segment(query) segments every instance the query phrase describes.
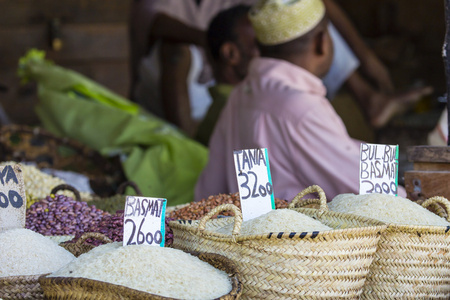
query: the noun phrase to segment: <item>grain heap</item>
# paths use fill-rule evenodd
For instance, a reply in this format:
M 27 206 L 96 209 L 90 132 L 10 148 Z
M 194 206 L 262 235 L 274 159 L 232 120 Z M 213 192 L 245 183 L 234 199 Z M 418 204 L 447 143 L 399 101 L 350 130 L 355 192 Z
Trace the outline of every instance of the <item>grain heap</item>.
M 0 234 L 0 277 L 44 274 L 53 272 L 68 264 L 76 257 L 60 246 L 55 242 L 39 234 L 27 229 L 11 229 Z
M 46 197 L 54 187 L 63 184 L 67 184 L 64 180 L 45 173 L 39 170 L 36 166 L 21 164 L 21 168 L 23 172 L 24 186 L 27 199 L 27 208 L 31 206 L 33 203 Z M 93 199 L 91 194 L 83 192 L 79 194 L 81 194 L 82 199 L 87 200 Z M 17 162 L 10 161 L 8 162 L 1 162 L 0 166 L 11 165 L 17 164 Z M 73 193 L 69 191 L 62 191 L 58 193 L 68 196 L 73 196 Z
M 122 247 L 121 243 L 115 242 L 95 248 L 89 252 L 79 256 L 77 260 L 54 273 L 49 277 L 82 277 L 124 286 L 157 295 L 181 299 L 214 299 L 231 292 L 231 283 L 226 273 L 213 267 L 209 264 L 200 260 L 196 257 L 177 249 L 139 245 Z
M 242 223 L 240 233 L 242 235 L 246 235 L 267 234 L 271 232 L 302 232 L 323 231 L 332 230 L 333 228 L 329 227 L 318 221 L 308 216 L 290 209 L 279 209 L 277 210 L 273 210 L 268 213 Z M 234 223 L 232 223 L 216 230 L 216 232 L 231 235 Z
M 449 222 L 408 199 L 397 196 L 381 194 L 367 194 L 363 195 L 345 194 L 337 195 L 328 205 L 330 210 L 338 212 L 344 212 L 376 219 L 387 223 L 391 223 L 405 225 L 432 226 L 450 226 Z

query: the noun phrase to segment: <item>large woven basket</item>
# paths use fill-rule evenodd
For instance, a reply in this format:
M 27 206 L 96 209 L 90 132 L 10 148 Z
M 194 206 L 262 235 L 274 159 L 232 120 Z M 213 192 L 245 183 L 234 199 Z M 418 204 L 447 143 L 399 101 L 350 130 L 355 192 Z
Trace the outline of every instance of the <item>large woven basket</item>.
M 382 231 L 387 227 L 380 222 L 352 215 L 301 208 L 295 210 L 310 216 L 335 229 L 321 232 L 277 232 L 260 235 L 243 236 L 239 234 L 242 222 L 242 216 L 240 210 L 232 204 L 225 204 L 217 207 L 200 220 L 180 220 L 169 222 L 174 234 L 173 247 L 188 251 L 212 252 L 226 256 L 235 262 L 241 274 L 244 288 L 242 297 L 248 299 L 334 299 L 338 298 L 357 299 L 360 294 Z M 227 225 L 234 221 L 233 236 L 213 232 L 215 229 Z M 235 217 L 212 219 L 213 216 L 225 210 L 233 210 Z M 303 195 L 307 194 L 310 190 L 304 190 Z
M 361 299 L 450 299 L 450 227 L 432 226 L 420 226 L 389 224 L 387 228 L 382 235 L 362 293 Z M 432 197 L 421 204 L 425 207 L 444 207 L 450 213 L 450 202 L 442 197 Z M 321 203 L 320 211 L 328 211 L 327 203 Z M 303 202 L 309 205 L 315 200 Z
M 103 156 L 98 152 L 72 139 L 58 137 L 51 133 L 41 128 L 34 128 L 23 125 L 6 125 L 0 127 L 0 161 L 35 162 L 39 168 L 49 168 L 67 171 L 72 171 L 83 174 L 89 177 L 91 186 L 95 193 L 102 196 L 108 196 L 113 195 L 119 183 L 125 180 L 125 178 L 119 158 L 115 157 L 110 159 Z
M 95 280 L 80 278 L 47 277 L 42 276 L 39 281 L 44 292 L 45 299 L 71 299 L 88 300 L 117 299 L 126 300 L 143 299 L 141 300 L 150 299 L 158 300 L 169 299 L 176 299 L 156 295 L 136 290 L 122 286 Z M 242 292 L 242 286 L 238 269 L 232 261 L 223 256 L 210 253 L 200 253 L 191 253 L 200 259 L 210 264 L 216 268 L 224 271 L 229 275 L 232 285 L 232 290 L 227 294 L 217 299 L 224 300 L 238 299 Z M 205 282 L 206 286 L 209 283 Z

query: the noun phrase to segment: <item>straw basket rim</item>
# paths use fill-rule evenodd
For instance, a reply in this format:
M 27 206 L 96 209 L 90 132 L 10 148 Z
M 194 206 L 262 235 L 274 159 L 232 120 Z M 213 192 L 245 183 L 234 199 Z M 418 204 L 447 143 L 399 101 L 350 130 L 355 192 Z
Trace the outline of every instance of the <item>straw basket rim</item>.
M 294 197 L 289 208 L 313 209 L 319 211 L 336 212 L 329 210 L 326 200 L 322 197 L 321 188 L 315 185 L 309 187 Z M 385 222 L 374 218 L 362 216 L 351 213 L 349 213 L 350 215 L 363 217 L 363 218 L 375 220 L 387 225 L 387 231 L 391 231 L 400 230 L 406 233 L 414 233 L 418 231 L 421 233 L 429 233 L 433 234 L 446 233 L 450 230 L 450 225 L 446 226 L 430 225 L 419 225 L 401 224 L 389 222 Z M 419 205 L 425 208 L 433 204 L 438 203 L 443 204 L 445 210 L 450 214 L 450 201 L 444 197 L 440 196 L 435 196 L 428 199 Z M 320 195 L 320 199 L 302 199 L 303 196 L 312 192 L 316 192 Z M 313 208 L 305 208 L 301 206 L 311 205 L 309 204 L 316 204 L 321 207 L 317 209 Z M 450 223 L 450 215 L 447 219 Z
M 49 274 L 48 272 L 43 274 L 27 275 L 19 275 L 0 277 L 0 300 L 3 296 L 6 299 L 43 299 L 43 291 L 38 279 Z
M 319 218 L 323 214 L 349 220 L 354 220 L 371 224 L 370 226 L 335 229 L 324 231 L 294 232 L 269 232 L 264 234 L 242 235 L 229 235 L 206 229 L 202 230 L 198 228 L 202 220 L 174 220 L 169 222 L 169 227 L 178 229 L 187 230 L 194 234 L 204 235 L 213 240 L 225 242 L 242 242 L 273 238 L 280 239 L 291 239 L 295 238 L 308 239 L 313 239 L 325 236 L 328 238 L 340 238 L 343 234 L 348 235 L 354 235 L 371 234 L 375 231 L 379 231 L 379 234 L 386 230 L 386 224 L 380 221 L 370 218 L 344 213 L 329 211 L 325 211 L 309 208 L 288 208 L 301 213 L 305 213 L 311 217 L 310 213 L 317 213 Z M 231 205 L 235 207 L 239 210 L 234 204 L 223 204 L 215 208 L 217 208 Z M 225 220 L 229 218 L 221 218 Z M 203 217 L 207 218 L 208 216 Z
M 360 299 L 388 299 L 400 297 L 404 299 L 430 298 L 439 299 L 450 299 L 450 275 L 448 271 L 450 260 L 447 254 L 450 241 L 450 226 L 399 224 L 390 222 L 384 222 L 387 227 L 381 238 L 362 291 Z M 440 204 L 447 215 L 447 221 L 449 221 L 450 202 L 446 198 L 439 196 L 435 196 L 420 204 L 424 208 Z M 317 199 L 310 200 L 306 199 L 301 202 L 297 202 L 298 206 L 311 204 L 320 205 L 320 210 L 328 210 L 327 204 L 319 203 Z M 434 212 L 438 216 L 442 217 L 438 213 Z
M 137 299 L 170 300 L 179 300 L 176 298 L 166 297 L 138 290 L 121 285 L 110 283 L 103 281 L 79 277 L 50 277 L 42 276 L 38 279 L 45 296 L 49 299 L 60 299 L 59 297 L 78 294 L 76 299 L 81 299 L 80 296 L 85 296 L 94 287 L 96 292 L 107 292 L 119 295 L 121 299 Z M 210 264 L 214 267 L 220 269 L 228 274 L 232 287 L 231 291 L 227 294 L 215 299 L 219 300 L 238 299 L 242 292 L 242 284 L 239 271 L 236 265 L 231 259 L 219 254 L 194 251 L 186 253 L 196 256 L 200 259 Z M 53 287 L 57 287 L 56 294 L 47 295 Z M 221 265 L 218 267 L 215 265 L 218 261 Z M 70 290 L 63 289 L 70 286 Z M 88 297 L 82 299 L 96 299 Z

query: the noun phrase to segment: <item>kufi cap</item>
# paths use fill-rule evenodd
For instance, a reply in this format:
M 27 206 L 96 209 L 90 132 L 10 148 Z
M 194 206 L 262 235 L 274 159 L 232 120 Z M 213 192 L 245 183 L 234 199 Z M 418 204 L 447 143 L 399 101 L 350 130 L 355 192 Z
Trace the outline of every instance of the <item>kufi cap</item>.
M 264 45 L 276 45 L 290 41 L 300 37 L 314 28 L 322 19 L 325 13 L 325 7 L 322 0 L 261 0 L 254 5 L 250 11 L 249 16 L 250 20 L 255 31 L 256 37 L 259 42 Z

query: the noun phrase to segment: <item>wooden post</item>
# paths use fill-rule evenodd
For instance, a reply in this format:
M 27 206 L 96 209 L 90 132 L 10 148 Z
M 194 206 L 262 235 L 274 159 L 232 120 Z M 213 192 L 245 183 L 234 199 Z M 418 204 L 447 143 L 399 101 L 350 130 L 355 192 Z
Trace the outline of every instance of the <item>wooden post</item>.
M 442 54 L 444 61 L 445 72 L 446 76 L 447 96 L 447 103 L 448 123 L 448 144 L 450 147 L 450 63 L 449 59 L 450 49 L 450 0 L 445 0 L 445 19 L 446 31 Z

